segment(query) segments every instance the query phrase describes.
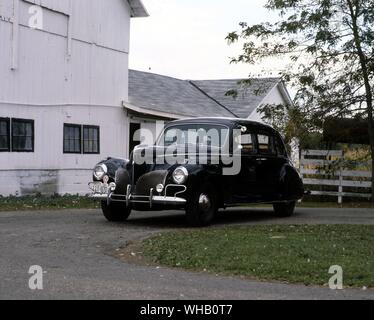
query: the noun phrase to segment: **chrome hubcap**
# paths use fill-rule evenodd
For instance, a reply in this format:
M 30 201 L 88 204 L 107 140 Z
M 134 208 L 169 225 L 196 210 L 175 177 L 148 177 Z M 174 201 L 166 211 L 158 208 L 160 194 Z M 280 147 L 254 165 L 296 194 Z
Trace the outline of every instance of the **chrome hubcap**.
M 211 207 L 211 202 L 207 194 L 201 194 L 199 198 L 199 204 L 200 208 L 204 211 L 209 211 L 209 210 Z

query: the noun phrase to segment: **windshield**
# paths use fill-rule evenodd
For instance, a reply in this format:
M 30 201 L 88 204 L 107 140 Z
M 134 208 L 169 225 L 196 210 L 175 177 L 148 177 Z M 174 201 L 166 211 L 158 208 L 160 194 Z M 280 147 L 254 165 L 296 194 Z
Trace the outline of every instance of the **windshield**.
M 225 126 L 214 124 L 187 124 L 183 125 L 178 125 L 167 128 L 160 137 L 157 144 L 159 146 L 164 146 L 168 147 L 172 145 L 186 145 L 190 144 L 197 145 L 205 145 L 214 148 L 221 148 L 226 141 L 229 133 L 229 129 Z

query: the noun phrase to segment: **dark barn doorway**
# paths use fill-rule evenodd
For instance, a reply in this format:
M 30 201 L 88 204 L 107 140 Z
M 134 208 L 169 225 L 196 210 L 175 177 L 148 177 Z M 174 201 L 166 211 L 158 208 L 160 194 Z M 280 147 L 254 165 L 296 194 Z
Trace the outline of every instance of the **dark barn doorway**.
M 141 124 L 139 123 L 130 123 L 129 143 L 129 154 L 131 154 L 135 147 L 140 144 L 140 134 Z

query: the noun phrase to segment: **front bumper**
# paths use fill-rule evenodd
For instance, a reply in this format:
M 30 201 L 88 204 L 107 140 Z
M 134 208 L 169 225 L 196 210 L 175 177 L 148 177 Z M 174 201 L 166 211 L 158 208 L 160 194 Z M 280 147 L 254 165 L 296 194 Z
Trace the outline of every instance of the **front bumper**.
M 109 205 L 112 202 L 120 202 L 125 203 L 128 207 L 134 204 L 138 204 L 149 205 L 150 209 L 155 205 L 182 206 L 186 204 L 187 200 L 178 196 L 186 191 L 188 187 L 181 185 L 175 185 L 171 184 L 166 186 L 164 190 L 163 195 L 155 195 L 154 189 L 150 189 L 149 195 L 137 195 L 132 193 L 132 189 L 131 185 L 128 185 L 126 195 L 117 194 L 109 189 L 108 194 L 92 193 L 89 198 L 96 200 L 107 201 Z M 167 196 L 168 189 L 172 187 L 176 187 L 182 189 L 173 195 L 175 196 Z

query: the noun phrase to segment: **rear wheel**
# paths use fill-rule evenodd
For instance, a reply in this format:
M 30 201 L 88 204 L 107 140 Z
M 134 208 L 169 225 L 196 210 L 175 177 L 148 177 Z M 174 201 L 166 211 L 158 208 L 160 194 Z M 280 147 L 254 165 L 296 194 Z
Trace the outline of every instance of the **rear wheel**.
M 104 216 L 108 221 L 113 222 L 121 222 L 126 221 L 129 217 L 131 213 L 131 209 L 126 206 L 125 204 L 119 203 L 113 203 L 113 202 L 108 205 L 109 204 L 105 201 L 101 201 L 101 206 L 103 213 Z
M 277 203 L 273 204 L 274 210 L 277 215 L 281 217 L 290 217 L 294 214 L 296 203 L 297 202 L 288 202 L 284 203 Z
M 211 224 L 218 210 L 217 202 L 217 194 L 214 188 L 210 185 L 205 185 L 197 192 L 191 197 L 190 201 L 188 201 L 186 209 L 186 215 L 188 224 L 193 227 L 202 227 L 207 226 Z

